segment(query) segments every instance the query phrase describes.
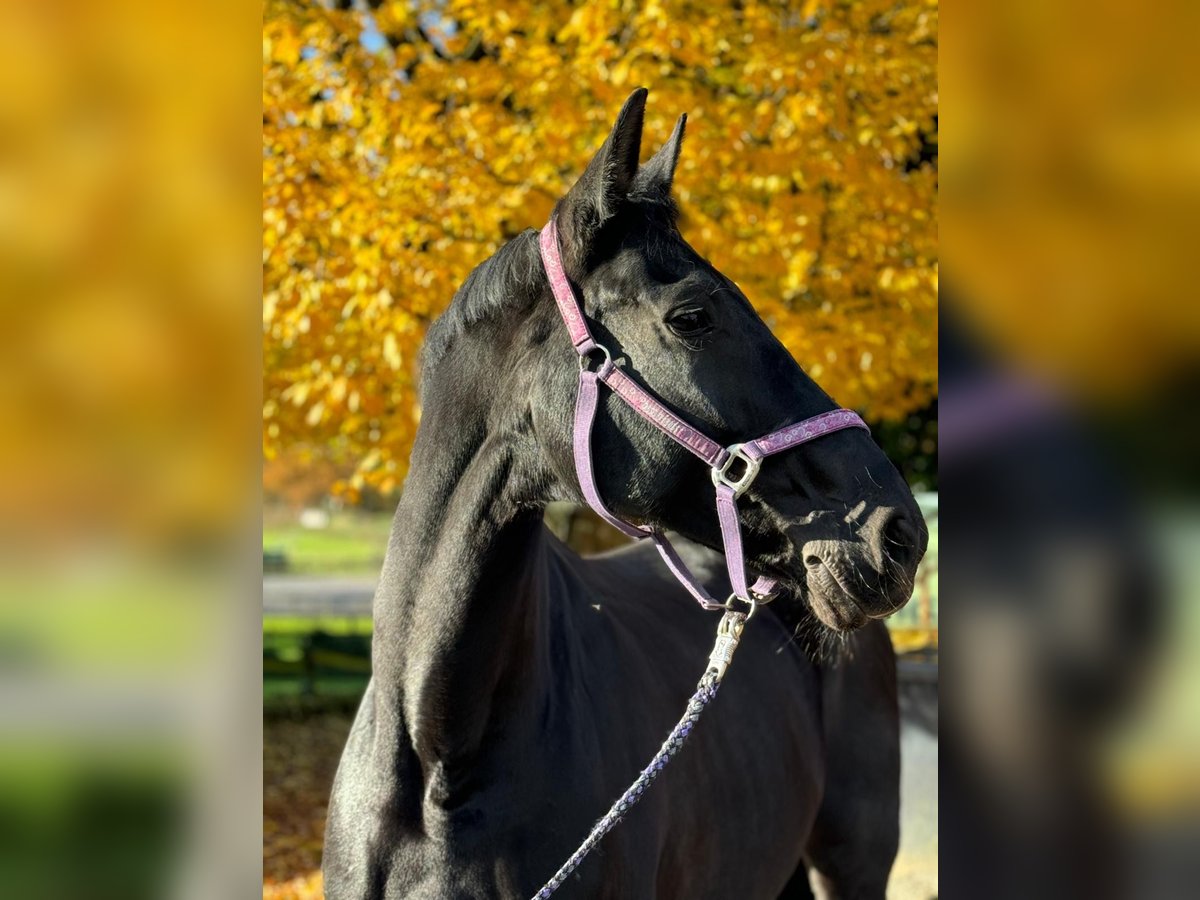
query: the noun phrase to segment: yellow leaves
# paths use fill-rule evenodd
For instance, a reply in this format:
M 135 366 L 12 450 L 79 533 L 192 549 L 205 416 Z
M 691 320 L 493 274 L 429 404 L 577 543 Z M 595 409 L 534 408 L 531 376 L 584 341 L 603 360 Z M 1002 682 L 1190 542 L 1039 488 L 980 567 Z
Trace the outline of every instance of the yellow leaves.
M 282 399 L 288 400 L 295 406 L 303 406 L 307 399 L 310 388 L 310 382 L 297 382 L 284 389 L 281 394 Z
M 277 32 L 274 37 L 268 37 L 265 33 L 263 47 L 264 59 L 281 64 L 288 67 L 293 67 L 299 62 L 302 43 L 298 35 L 291 30 Z
M 382 454 L 380 448 L 374 448 L 365 455 L 362 459 L 359 466 L 362 471 L 370 472 L 379 466 L 382 459 Z
M 389 333 L 385 336 L 384 341 L 383 354 L 385 360 L 392 370 L 399 370 L 402 363 L 402 358 L 395 335 Z
M 309 410 L 305 418 L 306 424 L 311 427 L 314 427 L 320 423 L 323 417 L 324 411 L 324 404 L 318 400 Z
M 375 24 L 382 34 L 403 34 L 405 30 L 416 24 L 417 7 L 409 0 L 389 0 L 380 4 L 374 11 Z
M 614 66 L 609 71 L 609 80 L 614 86 L 623 87 L 629 82 L 629 75 L 631 67 L 634 61 L 633 54 L 623 58 Z
M 329 396 L 334 404 L 340 405 L 346 396 L 348 387 L 348 380 L 343 376 L 335 378 L 331 384 L 329 391 Z
M 924 273 L 913 269 L 904 270 L 899 272 L 892 267 L 886 267 L 879 272 L 878 285 L 882 290 L 914 295 L 921 284 Z
M 805 291 L 809 283 L 809 273 L 817 258 L 817 254 L 810 250 L 799 250 L 792 254 L 787 265 L 787 273 L 783 283 L 785 297 L 791 298 Z
M 268 0 L 263 32 L 264 100 L 263 294 L 265 400 L 273 405 L 266 441 L 270 446 L 325 445 L 353 460 L 375 453 L 373 464 L 359 466 L 365 484 L 401 477 L 418 419 L 415 366 L 424 332 L 471 270 L 512 234 L 541 224 L 603 138 L 618 107 L 635 84 L 652 88 L 643 156 L 666 137 L 679 112 L 690 116 L 676 187 L 685 237 L 743 288 L 792 352 L 839 401 L 885 416 L 902 416 L 926 402 L 936 388 L 937 172 L 931 167 L 905 169 L 923 138 L 936 144 L 936 45 L 913 36 L 936 34 L 936 6 L 857 0 L 844 4 L 808 3 L 800 14 L 773 4 L 588 2 L 574 6 L 517 0 L 500 10 L 482 0 L 450 0 L 436 6 L 443 34 L 437 45 L 414 30 L 433 3 L 385 2 L 374 9 L 375 26 L 391 43 L 370 50 L 361 43 L 362 13 L 288 0 Z

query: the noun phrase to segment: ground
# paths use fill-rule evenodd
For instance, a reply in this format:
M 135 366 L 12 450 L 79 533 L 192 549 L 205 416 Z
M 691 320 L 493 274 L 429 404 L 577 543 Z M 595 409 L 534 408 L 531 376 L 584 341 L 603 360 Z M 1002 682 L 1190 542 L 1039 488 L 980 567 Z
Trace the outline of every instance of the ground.
M 322 896 L 320 865 L 325 818 L 330 787 L 352 719 L 351 712 L 320 712 L 301 717 L 271 717 L 264 721 L 264 900 L 319 900 Z M 937 742 L 930 734 L 906 724 L 902 743 L 905 760 L 903 791 L 905 834 L 889 891 L 889 900 L 926 900 L 937 895 Z
M 274 717 L 264 720 L 264 900 L 319 900 L 322 896 L 320 863 L 329 791 L 339 758 L 352 722 L 351 712 L 323 712 L 295 718 Z

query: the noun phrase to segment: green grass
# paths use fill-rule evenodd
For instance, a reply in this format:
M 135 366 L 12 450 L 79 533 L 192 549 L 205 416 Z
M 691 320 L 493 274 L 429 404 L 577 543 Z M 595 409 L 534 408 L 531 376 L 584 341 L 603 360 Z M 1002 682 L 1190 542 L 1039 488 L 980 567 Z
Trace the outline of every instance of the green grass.
M 386 514 L 338 513 L 333 516 L 329 526 L 323 529 L 307 529 L 296 523 L 263 526 L 263 551 L 283 551 L 287 556 L 288 572 L 303 574 L 356 574 L 377 576 L 382 565 L 391 525 L 391 516 Z
M 310 647 L 311 636 L 318 631 L 337 637 L 353 636 L 368 637 L 371 633 L 371 620 L 366 618 L 296 617 L 267 617 L 263 623 L 263 707 L 274 712 L 290 710 L 294 712 L 356 702 L 365 688 L 369 677 L 368 642 L 363 641 L 331 646 L 326 641 L 322 647 Z
M 305 635 L 320 631 L 334 635 L 370 635 L 373 625 L 371 617 L 307 616 L 264 616 L 263 627 L 264 634 L 287 636 Z

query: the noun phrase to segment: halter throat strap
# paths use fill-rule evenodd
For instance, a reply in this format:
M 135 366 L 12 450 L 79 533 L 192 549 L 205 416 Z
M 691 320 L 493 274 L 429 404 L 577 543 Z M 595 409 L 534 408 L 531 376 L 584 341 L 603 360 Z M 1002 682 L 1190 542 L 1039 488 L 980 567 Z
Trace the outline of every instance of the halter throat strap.
M 614 364 L 609 350 L 593 339 L 581 304 L 570 283 L 563 264 L 555 219 L 551 217 L 539 237 L 540 253 L 558 309 L 580 362 L 573 435 L 573 455 L 581 489 L 586 502 L 602 518 L 633 539 L 651 539 L 676 578 L 706 610 L 725 607 L 711 596 L 687 568 L 664 534 L 654 527 L 629 523 L 613 514 L 604 503 L 597 487 L 591 449 L 591 433 L 599 401 L 601 382 L 645 420 L 707 464 L 712 475 L 728 573 L 734 596 L 751 605 L 769 600 L 777 583 L 765 576 L 748 586 L 736 499 L 750 487 L 765 458 L 844 428 L 870 429 L 855 412 L 839 408 L 803 420 L 756 439 L 726 448 L 703 433 Z

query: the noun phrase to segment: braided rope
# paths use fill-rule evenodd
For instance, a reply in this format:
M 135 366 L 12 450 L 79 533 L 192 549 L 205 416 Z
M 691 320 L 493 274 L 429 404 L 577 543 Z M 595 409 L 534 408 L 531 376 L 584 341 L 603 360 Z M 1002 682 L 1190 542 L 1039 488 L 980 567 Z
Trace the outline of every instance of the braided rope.
M 654 757 L 633 783 L 596 824 L 581 845 L 545 885 L 538 891 L 532 900 L 545 900 L 554 893 L 607 833 L 615 826 L 641 797 L 646 789 L 683 745 L 705 708 L 716 695 L 720 682 L 719 674 L 710 669 L 704 674 L 689 702 L 682 718 L 675 726 Z

